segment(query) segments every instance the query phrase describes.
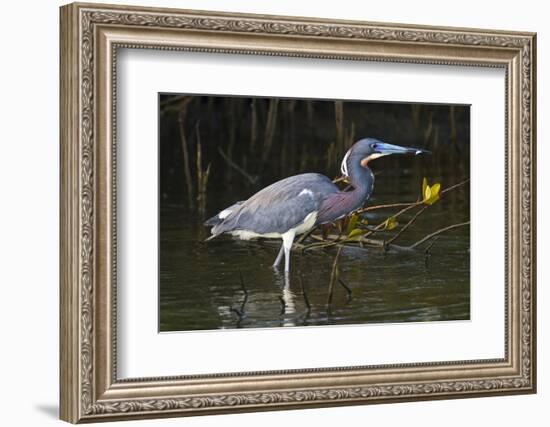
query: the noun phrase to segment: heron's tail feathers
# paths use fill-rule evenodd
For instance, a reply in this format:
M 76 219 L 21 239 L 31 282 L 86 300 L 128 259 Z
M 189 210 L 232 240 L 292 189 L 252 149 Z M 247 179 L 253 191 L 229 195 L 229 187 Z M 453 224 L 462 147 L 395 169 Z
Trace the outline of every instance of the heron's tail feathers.
M 207 226 L 214 226 L 222 222 L 224 220 L 220 218 L 219 215 L 215 215 L 204 222 L 204 225 Z
M 220 235 L 218 234 L 212 234 L 212 235 L 205 239 L 204 242 L 207 242 L 217 237 L 218 236 Z
M 210 218 L 204 222 L 204 226 L 216 226 L 220 224 L 238 209 L 244 202 L 243 201 L 239 201 L 231 206 L 221 211 L 216 215 Z

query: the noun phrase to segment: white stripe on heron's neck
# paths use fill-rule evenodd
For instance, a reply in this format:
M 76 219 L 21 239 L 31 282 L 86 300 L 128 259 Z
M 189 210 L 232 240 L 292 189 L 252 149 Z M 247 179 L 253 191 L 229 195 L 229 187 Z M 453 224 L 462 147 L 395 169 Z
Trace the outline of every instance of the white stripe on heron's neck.
M 347 151 L 342 161 L 341 166 L 341 173 L 347 177 L 349 177 L 348 173 L 347 162 L 349 156 L 351 152 L 351 149 Z

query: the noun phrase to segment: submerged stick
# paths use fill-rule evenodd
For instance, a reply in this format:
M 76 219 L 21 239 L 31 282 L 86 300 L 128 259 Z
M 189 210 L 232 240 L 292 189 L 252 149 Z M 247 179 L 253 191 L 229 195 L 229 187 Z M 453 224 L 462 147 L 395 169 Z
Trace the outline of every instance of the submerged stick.
M 424 252 L 425 256 L 424 260 L 426 269 L 428 266 L 428 261 L 431 256 L 431 252 L 430 251 L 433 246 L 437 240 L 438 240 L 439 236 L 435 236 L 427 247 Z
M 233 307 L 230 307 L 229 310 L 237 315 L 238 317 L 235 327 L 240 328 L 241 326 L 242 321 L 246 318 L 246 315 L 238 309 Z
M 302 275 L 300 273 L 299 280 L 301 286 L 302 294 L 304 298 L 304 302 L 307 308 L 307 312 L 308 314 L 311 310 L 311 305 L 308 298 L 307 294 L 304 287 Z
M 244 296 L 243 300 L 241 304 L 241 312 L 244 313 L 245 311 L 245 307 L 248 300 L 249 294 L 245 286 L 245 285 L 241 271 L 239 271 L 240 280 L 241 288 L 244 294 Z
M 350 287 L 339 277 L 338 276 L 338 281 L 342 287 L 346 290 L 347 294 L 347 301 L 350 302 L 352 298 L 352 291 Z
M 338 272 L 337 274 L 338 266 L 338 260 L 343 246 L 339 246 L 338 250 L 333 263 L 330 279 L 327 300 L 327 306 L 330 308 L 332 301 L 334 285 L 335 281 L 336 283 Z

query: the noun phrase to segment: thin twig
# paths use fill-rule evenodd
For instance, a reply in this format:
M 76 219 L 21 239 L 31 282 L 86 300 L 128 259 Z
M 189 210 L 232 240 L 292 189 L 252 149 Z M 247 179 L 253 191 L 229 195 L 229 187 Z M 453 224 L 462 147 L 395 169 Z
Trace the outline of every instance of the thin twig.
M 302 250 L 305 251 L 316 248 L 325 248 L 340 244 L 353 243 L 358 241 L 345 238 L 341 239 L 339 235 L 334 239 L 329 241 L 323 238 L 320 239 L 315 236 L 310 236 L 314 239 L 319 241 L 316 243 L 312 243 L 303 247 Z M 378 247 L 378 241 L 371 239 L 366 239 L 370 236 L 385 229 L 386 225 L 386 219 L 375 226 L 371 228 L 368 232 L 361 236 L 361 241 L 368 244 L 371 243 Z M 401 210 L 390 216 L 397 218 L 414 208 L 423 205 L 423 207 L 419 212 L 423 212 L 427 207 L 432 206 L 426 204 L 422 201 L 413 202 L 401 204 L 401 203 L 394 205 L 405 206 Z M 468 178 L 441 191 L 440 196 L 467 183 L 470 179 Z M 354 212 L 356 214 L 360 214 L 366 210 L 374 208 L 373 206 L 368 208 L 364 208 Z M 413 222 L 419 214 L 418 212 L 413 218 Z M 387 244 L 393 242 L 394 238 L 391 239 Z M 391 205 L 380 205 L 379 206 L 388 207 Z M 400 234 L 405 230 L 401 230 L 399 234 Z
M 413 224 L 416 220 L 430 205 L 424 205 L 398 232 L 386 242 L 386 245 L 388 245 L 395 241 L 401 235 Z
M 421 201 L 419 202 L 410 202 L 396 203 L 377 205 L 369 206 L 361 209 L 356 213 L 361 213 L 368 212 L 381 209 L 395 208 L 402 207 L 407 207 L 413 205 L 418 205 L 422 203 Z
M 413 249 L 424 243 L 434 237 L 444 232 L 457 228 L 468 225 L 470 224 L 470 220 L 465 222 L 451 225 L 438 230 L 426 236 L 412 245 L 409 246 L 410 249 Z
M 404 207 L 408 210 L 416 206 L 422 205 L 424 201 L 416 201 L 414 202 L 409 202 L 386 204 L 369 206 L 358 210 L 354 213 L 359 214 L 375 210 L 382 209 L 391 208 Z M 460 182 L 442 190 L 441 189 L 440 196 L 441 196 L 448 192 L 453 190 L 458 187 L 462 186 L 470 181 L 470 177 Z
M 256 185 L 258 182 L 258 178 L 257 176 L 253 176 L 248 173 L 234 162 L 222 149 L 221 147 L 218 147 L 218 152 L 227 163 L 227 164 L 238 172 L 244 177 L 246 178 L 251 185 Z
M 448 192 L 469 182 L 470 180 L 470 178 L 468 178 L 464 180 L 445 189 L 440 192 L 440 195 L 442 195 Z
M 423 204 L 423 201 L 413 202 L 411 205 L 405 207 L 395 214 L 391 216 L 396 218 L 407 212 L 412 209 Z M 440 197 L 448 192 L 457 188 L 467 183 L 470 179 L 468 178 L 452 186 L 445 189 L 440 192 Z M 363 236 L 367 237 L 384 228 L 386 221 L 383 221 L 375 227 L 368 233 Z M 432 205 L 424 205 L 427 207 Z M 362 212 L 357 212 L 360 213 Z

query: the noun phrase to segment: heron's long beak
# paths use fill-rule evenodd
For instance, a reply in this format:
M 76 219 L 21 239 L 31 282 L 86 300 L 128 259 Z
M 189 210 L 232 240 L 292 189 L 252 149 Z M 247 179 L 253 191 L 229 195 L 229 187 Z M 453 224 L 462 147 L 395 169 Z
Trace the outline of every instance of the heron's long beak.
M 430 151 L 418 148 L 410 147 L 405 147 L 384 143 L 376 143 L 376 151 L 383 155 L 394 154 L 416 154 L 414 155 L 423 154 L 429 154 Z

